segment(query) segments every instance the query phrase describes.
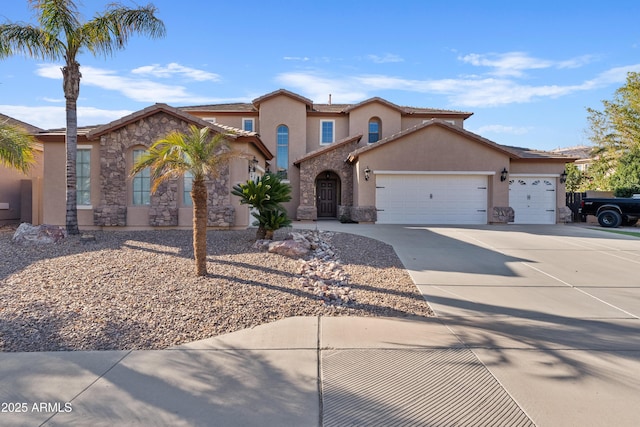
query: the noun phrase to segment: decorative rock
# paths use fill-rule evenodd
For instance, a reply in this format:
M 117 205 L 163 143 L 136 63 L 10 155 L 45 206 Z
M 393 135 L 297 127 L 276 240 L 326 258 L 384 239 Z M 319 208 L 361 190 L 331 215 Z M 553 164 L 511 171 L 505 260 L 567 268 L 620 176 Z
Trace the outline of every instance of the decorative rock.
M 269 244 L 268 252 L 280 254 L 288 257 L 295 258 L 299 258 L 304 256 L 309 253 L 309 249 L 308 245 L 292 240 L 285 240 L 283 241 L 276 241 Z
M 64 239 L 67 235 L 66 230 L 58 226 L 47 225 L 45 224 L 39 226 L 35 226 L 28 223 L 22 223 L 17 229 L 12 238 L 13 243 L 26 244 L 47 244 L 58 243 Z

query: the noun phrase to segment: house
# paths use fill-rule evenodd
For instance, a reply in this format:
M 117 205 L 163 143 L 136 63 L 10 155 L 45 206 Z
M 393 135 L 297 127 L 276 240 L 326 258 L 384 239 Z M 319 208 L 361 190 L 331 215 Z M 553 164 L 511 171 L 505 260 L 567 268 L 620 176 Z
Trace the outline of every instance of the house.
M 0 225 L 21 222 L 39 223 L 42 217 L 41 194 L 43 170 L 43 145 L 37 142 L 34 147 L 34 154 L 35 162 L 27 174 L 4 166 L 0 163 Z M 7 125 L 19 128 L 31 134 L 37 134 L 43 130 L 0 113 L 0 124 Z
M 287 90 L 280 89 L 245 103 L 194 106 L 174 108 L 165 104 L 157 104 L 105 125 L 78 129 L 78 216 L 80 228 L 191 226 L 191 210 L 188 177 L 164 184 L 155 195 L 149 194 L 149 176 L 142 173 L 132 179 L 128 175 L 135 158 L 155 141 L 173 130 L 185 131 L 190 124 L 229 134 L 232 147 L 244 155 L 233 161 L 219 179 L 209 183 L 209 225 L 220 227 L 247 227 L 251 221 L 248 208 L 230 194 L 231 187 L 268 171 L 276 172 L 292 185 L 292 200 L 286 206 L 289 216 L 297 220 L 339 219 L 344 221 L 415 224 L 555 223 L 564 221 L 565 190 L 562 180 L 565 164 L 576 159 L 563 155 L 500 145 L 464 129 L 464 122 L 473 113 L 457 111 L 400 106 L 378 97 L 355 104 L 320 104 Z M 36 132 L 43 146 L 43 222 L 63 225 L 65 213 L 64 175 L 65 163 L 64 129 Z

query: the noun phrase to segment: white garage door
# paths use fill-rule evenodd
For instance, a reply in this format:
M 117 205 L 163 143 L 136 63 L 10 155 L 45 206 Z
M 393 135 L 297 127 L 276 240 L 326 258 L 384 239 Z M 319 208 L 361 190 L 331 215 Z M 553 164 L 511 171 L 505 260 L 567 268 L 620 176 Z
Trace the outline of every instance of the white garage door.
M 477 175 L 439 175 L 417 174 L 376 174 L 376 205 L 378 217 L 377 223 L 386 224 L 487 224 L 487 176 Z
M 514 210 L 515 214 L 514 223 L 519 224 L 556 224 L 556 181 L 555 177 L 522 177 L 512 176 L 509 183 L 509 204 Z

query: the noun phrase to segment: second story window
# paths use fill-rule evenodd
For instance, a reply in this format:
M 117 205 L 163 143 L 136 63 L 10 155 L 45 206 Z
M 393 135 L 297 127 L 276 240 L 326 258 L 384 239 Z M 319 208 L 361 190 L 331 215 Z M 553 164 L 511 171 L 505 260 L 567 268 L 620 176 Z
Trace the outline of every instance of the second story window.
M 329 144 L 334 142 L 335 134 L 335 120 L 322 120 L 320 123 L 320 144 Z
M 242 128 L 244 131 L 253 132 L 254 132 L 254 119 L 252 118 L 243 118 L 242 121 Z
M 374 143 L 381 139 L 381 121 L 377 118 L 373 118 L 369 121 L 368 128 L 368 143 Z
M 134 176 L 132 180 L 132 185 L 133 205 L 150 205 L 150 171 L 148 167 Z M 137 149 L 133 151 L 133 160 L 134 165 L 140 157 L 146 152 L 142 149 Z
M 289 148 L 289 131 L 288 127 L 284 125 L 280 125 L 277 129 L 277 147 L 276 158 L 277 174 L 283 179 L 288 179 Z

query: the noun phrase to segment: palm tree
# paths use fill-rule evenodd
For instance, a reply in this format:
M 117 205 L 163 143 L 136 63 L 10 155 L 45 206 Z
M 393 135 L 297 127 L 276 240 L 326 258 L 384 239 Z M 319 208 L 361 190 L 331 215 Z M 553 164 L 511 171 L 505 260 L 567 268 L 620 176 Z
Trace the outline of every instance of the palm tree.
M 79 12 L 74 0 L 29 0 L 30 6 L 38 15 L 39 27 L 17 23 L 8 23 L 0 25 L 0 58 L 16 54 L 48 61 L 64 60 L 65 64 L 62 69 L 64 94 L 66 101 L 66 225 L 68 234 L 78 234 L 76 183 L 77 127 L 77 101 L 79 94 L 81 74 L 77 56 L 85 49 L 95 56 L 113 54 L 115 50 L 123 49 L 132 34 L 138 33 L 155 38 L 164 36 L 165 30 L 164 23 L 155 16 L 156 8 L 152 5 L 133 9 L 117 4 L 110 5 L 105 12 L 85 22 Z
M 165 137 L 153 143 L 149 150 L 137 160 L 132 169 L 131 177 L 149 167 L 152 183 L 151 191 L 155 192 L 160 184 L 166 180 L 175 179 L 188 173 L 193 177 L 191 195 L 193 203 L 193 244 L 197 276 L 203 276 L 207 275 L 206 260 L 207 200 L 207 188 L 205 183 L 207 179 L 216 178 L 224 167 L 228 165 L 229 159 L 238 155 L 230 150 L 226 142 L 227 135 L 220 133 L 210 136 L 210 128 L 199 128 L 191 124 L 187 134 L 175 131 Z
M 0 163 L 12 168 L 14 168 L 26 174 L 35 160 L 34 158 L 33 149 L 34 140 L 32 136 L 17 128 L 6 124 L 0 124 Z

